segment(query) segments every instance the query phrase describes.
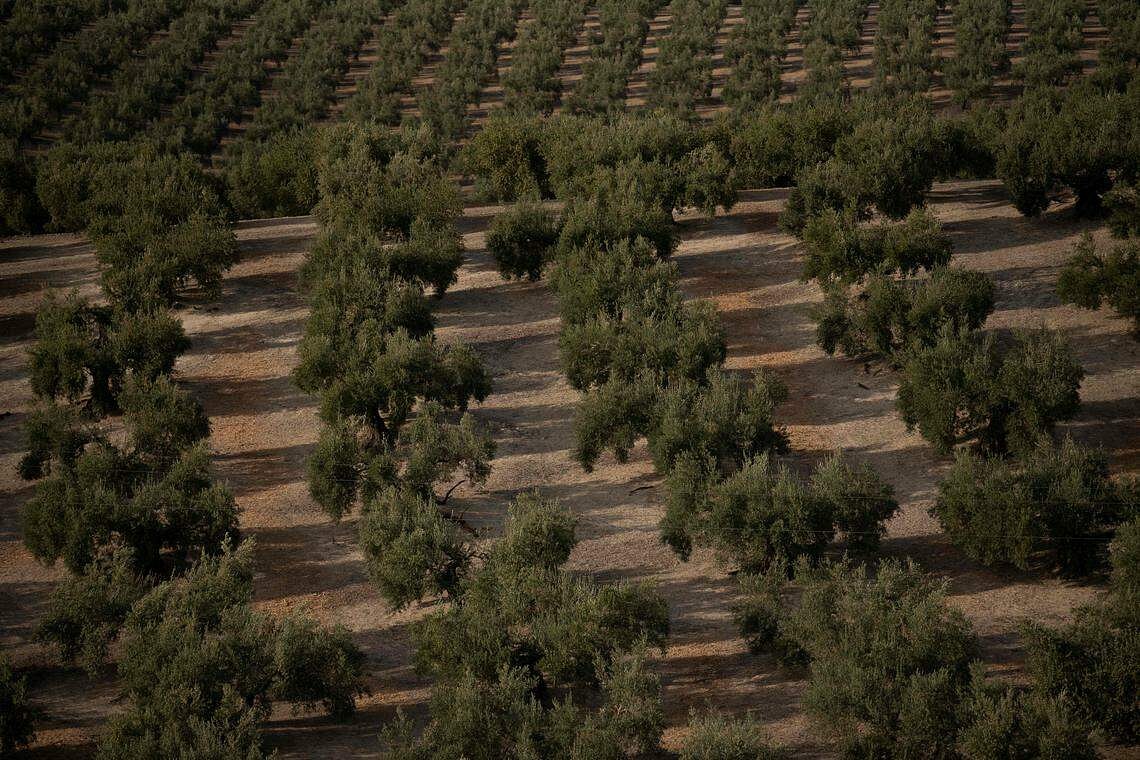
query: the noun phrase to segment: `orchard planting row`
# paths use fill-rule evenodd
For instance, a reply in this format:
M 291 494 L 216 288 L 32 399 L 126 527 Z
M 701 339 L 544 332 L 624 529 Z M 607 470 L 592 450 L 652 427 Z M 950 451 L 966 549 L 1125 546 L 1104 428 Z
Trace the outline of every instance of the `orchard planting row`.
M 1083 27 L 1088 5 L 1082 0 L 1025 0 L 1025 23 L 1028 35 L 1021 52 L 1024 57 L 1015 70 L 1028 88 L 1059 86 L 1081 71 L 1081 62 L 1078 53 L 1083 41 Z
M 19 140 L 30 138 L 53 122 L 67 106 L 85 96 L 99 77 L 113 71 L 128 60 L 148 38 L 187 11 L 209 4 L 209 0 L 134 0 L 118 12 L 106 15 L 54 48 L 52 52 L 35 63 L 0 98 L 0 129 L 5 138 Z
M 809 97 L 843 92 L 846 88 L 843 61 L 845 54 L 858 49 L 864 21 L 867 13 L 867 0 L 838 0 L 826 1 L 816 0 L 808 4 L 810 14 L 803 30 L 804 62 L 808 72 L 808 82 L 804 91 Z
M 1009 66 L 1009 56 L 1004 44 L 1011 25 L 1011 5 L 1009 0 L 959 0 L 953 14 L 955 41 L 955 56 L 948 64 L 946 74 L 948 86 L 954 91 L 956 99 L 961 105 L 986 97 L 991 90 L 995 75 L 1005 72 Z
M 588 114 L 612 114 L 624 110 L 626 85 L 629 77 L 640 64 L 643 46 L 649 31 L 649 20 L 664 3 L 660 0 L 638 0 L 632 3 L 619 0 L 604 0 L 598 3 L 600 29 L 591 34 L 589 59 L 584 63 L 582 76 L 567 100 L 566 105 L 573 113 Z
M 573 43 L 583 22 L 586 10 L 586 0 L 535 0 L 528 5 L 534 18 L 522 30 L 515 45 L 509 70 L 502 77 L 505 106 L 511 110 L 533 113 L 549 113 L 554 110 L 562 94 L 563 84 L 557 75 L 566 49 Z
M 279 65 L 287 58 L 287 52 L 295 38 L 309 28 L 322 4 L 317 0 L 265 0 L 253 24 L 239 40 L 220 54 L 206 74 L 193 80 L 185 96 L 174 104 L 171 113 L 153 124 L 148 131 L 148 138 L 174 150 L 187 150 L 202 154 L 212 150 L 229 124 L 239 118 L 244 110 L 259 103 L 261 87 L 269 77 L 268 63 Z
M 371 0 L 338 0 L 325 7 L 301 40 L 295 55 L 289 57 L 274 84 L 273 95 L 262 103 L 248 123 L 243 125 L 241 140 L 260 141 L 309 125 L 325 114 L 334 97 L 337 85 L 349 66 L 350 60 L 360 49 L 377 24 L 394 3 Z
M 777 99 L 781 90 L 782 66 L 787 53 L 787 38 L 792 28 L 800 0 L 744 0 L 743 9 L 744 23 L 733 30 L 725 50 L 725 59 L 731 70 L 723 92 L 723 100 L 736 111 L 747 111 Z
M 309 464 L 310 491 L 335 520 L 360 505 L 358 536 L 373 583 L 395 608 L 444 593 L 452 603 L 414 625 L 415 659 L 433 682 L 429 722 L 423 727 L 400 715 L 384 729 L 382 740 L 390 752 L 409 757 L 435 757 L 456 746 L 470 756 L 608 756 L 655 746 L 663 724 L 658 679 L 645 665 L 648 648 L 663 645 L 669 626 L 665 601 L 646 587 L 601 585 L 561 569 L 575 543 L 575 519 L 568 511 L 535 495 L 521 495 L 510 506 L 502 539 L 480 543 L 449 500 L 455 487 L 439 492 L 457 474 L 474 485 L 485 482 L 495 446 L 464 409 L 490 392 L 489 379 L 477 354 L 461 344 L 443 346 L 436 340 L 425 286 L 441 297 L 453 280 L 463 254 L 453 223 L 459 209 L 456 191 L 441 174 L 415 160 L 386 130 L 350 127 L 330 131 L 322 148 L 319 214 L 323 229 L 301 272 L 313 304 L 295 377 L 301 387 L 321 396 L 322 435 Z M 462 718 L 474 709 L 488 718 L 475 724 Z M 570 690 L 591 699 L 569 699 Z
M 235 243 L 210 180 L 195 161 L 151 153 L 89 170 L 89 232 L 99 261 L 103 295 L 95 304 L 74 294 L 50 296 L 37 314 L 34 346 L 30 353 L 30 381 L 37 400 L 27 420 L 28 452 L 20 462 L 20 476 L 35 482 L 35 492 L 22 511 L 27 550 L 45 564 L 60 563 L 69 573 L 51 594 L 36 635 L 56 647 L 63 662 L 80 665 L 93 675 L 113 667 L 119 676 L 125 702 L 98 741 L 100 757 L 176 756 L 190 751 L 216 755 L 240 750 L 244 758 L 260 754 L 259 727 L 276 701 L 322 707 L 337 718 L 350 715 L 361 686 L 362 655 L 343 629 L 326 630 L 299 613 L 280 618 L 252 610 L 253 545 L 239 542 L 238 510 L 230 490 L 212 478 L 208 445 L 209 421 L 195 397 L 172 375 L 175 362 L 191 345 L 171 308 L 175 298 L 218 295 L 222 273 L 235 260 Z M 3 747 L 6 751 L 32 738 L 19 703 L 7 696 L 23 692 L 5 665 L 0 671 L 4 693 Z
M 411 95 L 413 79 L 423 66 L 429 54 L 438 50 L 452 25 L 455 14 L 464 6 L 456 0 L 411 0 L 396 10 L 390 23 L 383 28 L 379 40 L 380 56 L 345 108 L 345 119 L 363 124 L 376 123 L 394 126 L 401 122 L 401 98 Z
M 111 77 L 109 89 L 94 96 L 80 113 L 65 123 L 63 131 L 66 140 L 80 144 L 100 141 L 129 139 L 158 117 L 162 108 L 183 92 L 204 56 L 231 28 L 234 22 L 249 15 L 259 8 L 261 0 L 228 1 L 217 0 L 199 4 L 171 23 L 168 33 L 143 50 L 139 57 L 129 60 Z
M 8 85 L 18 73 L 33 63 L 36 58 L 50 52 L 55 44 L 101 16 L 118 12 L 128 5 L 128 0 L 80 0 L 64 3 L 17 2 L 8 0 L 3 4 L 6 18 L 0 31 L 0 85 Z
M 495 71 L 499 45 L 515 36 L 518 15 L 526 4 L 521 0 L 473 0 L 465 7 L 465 14 L 452 31 L 448 52 L 437 72 L 431 87 L 425 88 L 419 93 L 419 104 L 423 121 L 445 146 L 462 136 L 467 126 L 467 106 L 478 103 L 482 88 Z
M 699 103 L 712 94 L 712 54 L 717 33 L 727 11 L 727 0 L 673 0 L 667 8 L 673 21 L 671 31 L 661 42 L 655 65 L 649 76 L 649 104 L 653 107 L 691 115 Z
M 932 40 L 934 22 L 939 9 L 939 0 L 882 0 L 879 5 L 874 52 L 875 86 L 884 92 L 908 94 L 925 92 L 929 88 L 935 68 Z

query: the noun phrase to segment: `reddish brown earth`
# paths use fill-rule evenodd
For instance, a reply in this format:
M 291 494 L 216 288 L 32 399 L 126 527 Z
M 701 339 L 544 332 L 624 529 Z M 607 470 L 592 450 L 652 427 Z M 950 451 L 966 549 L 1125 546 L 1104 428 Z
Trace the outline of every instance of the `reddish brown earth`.
M 556 302 L 545 283 L 502 282 L 483 248 L 483 230 L 497 208 L 470 207 L 462 223 L 469 254 L 458 283 L 438 304 L 440 336 L 473 343 L 495 376 L 495 392 L 475 413 L 499 443 L 495 471 L 485 489 L 456 495 L 484 536 L 493 536 L 511 497 L 536 487 L 579 515 L 581 540 L 570 566 L 603 580 L 638 579 L 653 581 L 670 603 L 673 631 L 667 654 L 658 661 L 668 718 L 665 745 L 675 748 L 689 709 L 711 704 L 736 713 L 754 712 L 776 738 L 804 757 L 828 756 L 826 743 L 800 710 L 803 683 L 784 674 L 766 657 L 751 657 L 735 633 L 730 610 L 736 592 L 723 567 L 707 555 L 682 564 L 657 539 L 662 494 L 643 446 L 623 466 L 606 458 L 587 475 L 570 460 L 575 394 L 558 371 Z M 431 610 L 431 604 L 394 614 L 368 584 L 350 520 L 338 527 L 327 520 L 306 493 L 303 462 L 318 433 L 314 404 L 289 381 L 306 311 L 294 277 L 315 227 L 303 218 L 244 223 L 237 230 L 243 253 L 216 304 L 189 304 L 178 311 L 195 345 L 177 367 L 177 377 L 199 396 L 212 419 L 217 472 L 233 489 L 241 506 L 243 529 L 258 542 L 257 605 L 277 613 L 302 606 L 324 621 L 345 623 L 368 655 L 371 691 L 353 724 L 337 725 L 322 717 L 281 713 L 269 724 L 269 742 L 285 757 L 376 756 L 376 732 L 400 705 L 420 710 L 428 689 L 409 667 L 408 623 Z M 772 370 L 789 386 L 790 400 L 778 413 L 794 444 L 793 466 L 802 467 L 832 449 L 871 464 L 894 486 L 903 508 L 890 524 L 886 552 L 911 557 L 951 579 L 951 600 L 972 618 L 994 669 L 1016 674 L 1020 657 L 1016 626 L 1023 617 L 1059 624 L 1097 588 L 1031 574 L 982 569 L 948 544 L 926 511 L 945 460 L 902 425 L 894 409 L 895 378 L 854 362 L 826 357 L 814 345 L 810 309 L 821 298 L 815 285 L 801 283 L 802 250 L 775 227 L 785 191 L 754 191 L 727 216 L 682 220 L 683 243 L 676 258 L 687 294 L 715 300 L 729 335 L 729 368 Z M 5 416 L 0 424 L 0 642 L 31 675 L 31 694 L 45 712 L 35 757 L 85 757 L 109 713 L 120 708 L 113 683 L 63 671 L 29 636 L 59 571 L 39 566 L 22 546 L 18 514 L 31 489 L 13 474 L 21 449 L 20 425 L 30 399 L 24 364 L 34 309 L 49 285 L 94 289 L 95 269 L 89 246 L 71 235 L 0 242 L 0 381 Z M 1118 472 L 1140 472 L 1140 361 L 1126 323 L 1107 312 L 1088 312 L 1061 305 L 1052 291 L 1060 265 L 1087 224 L 1073 222 L 1064 208 L 1038 220 L 1023 219 L 1007 204 L 995 182 L 939 185 L 931 202 L 955 241 L 958 263 L 993 274 L 1000 302 L 989 326 L 996 329 L 1048 325 L 1067 334 L 1087 371 L 1080 414 L 1065 428 L 1079 439 L 1107 447 Z

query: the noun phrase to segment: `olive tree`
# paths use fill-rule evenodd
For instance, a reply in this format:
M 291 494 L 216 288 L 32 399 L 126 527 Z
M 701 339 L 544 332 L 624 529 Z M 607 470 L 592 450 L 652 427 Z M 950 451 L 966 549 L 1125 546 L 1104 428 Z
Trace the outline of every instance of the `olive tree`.
M 1134 518 L 1119 529 L 1110 551 L 1112 567 L 1108 592 L 1100 601 L 1077 609 L 1075 621 L 1059 629 L 1051 629 L 1040 624 L 1027 624 L 1024 631 L 1028 641 L 1028 669 L 1038 690 L 1047 697 L 1068 699 L 1081 719 L 1099 728 L 1112 740 L 1127 745 L 1140 741 L 1140 708 L 1135 697 L 1140 687 L 1140 678 L 1135 665 L 1140 655 L 1140 638 L 1136 634 L 1140 620 L 1140 522 Z
M 982 326 L 994 307 L 994 285 L 992 279 L 982 273 L 955 267 L 943 267 L 934 270 L 928 279 L 904 281 L 873 274 L 857 294 L 837 283 L 825 287 L 825 301 L 813 314 L 817 327 L 817 343 L 830 355 L 838 349 L 850 357 L 867 356 L 896 361 L 908 348 L 933 345 L 945 329 L 957 332 L 975 330 Z
M 317 202 L 317 177 L 315 161 L 317 137 L 312 129 L 289 129 L 269 136 L 263 141 L 240 140 L 226 156 L 225 175 L 228 202 L 236 215 L 243 219 L 301 215 L 310 213 Z
M 164 377 L 152 383 L 135 382 L 123 395 L 124 420 L 128 433 L 128 446 L 122 449 L 98 436 L 69 462 L 53 462 L 49 475 L 39 482 L 24 511 L 24 539 L 33 555 L 48 564 L 61 560 L 72 572 L 81 573 L 103 552 L 116 545 L 129 546 L 140 569 L 160 573 L 188 565 L 203 552 L 217 552 L 227 536 L 237 534 L 237 509 L 229 490 L 213 482 L 209 470 L 209 451 L 202 442 L 210 430 L 207 419 L 195 400 Z
M 253 544 L 246 543 L 217 557 L 202 560 L 186 576 L 160 584 L 133 605 L 125 625 L 119 671 L 128 704 L 126 711 L 114 716 L 100 744 L 98 756 L 107 759 L 128 756 L 236 756 L 255 759 L 268 756 L 261 742 L 260 727 L 277 701 L 311 708 L 319 707 L 341 720 L 353 714 L 355 697 L 365 691 L 361 677 L 364 657 L 343 628 L 326 629 L 300 614 L 278 619 L 252 608 Z
M 770 743 L 760 722 L 750 716 L 738 719 L 729 718 L 720 713 L 711 710 L 705 713 L 692 712 L 688 725 L 689 734 L 680 752 L 680 760 L 780 760 L 787 756 L 786 752 Z
M 94 305 L 73 292 L 62 297 L 52 291 L 36 313 L 35 344 L 29 349 L 29 371 L 32 390 L 41 400 L 80 402 L 97 415 L 117 412 L 123 383 L 132 376 L 151 381 L 171 372 L 176 360 L 190 345 L 180 322 L 165 311 L 148 311 L 133 313 L 105 306 Z
M 694 543 L 707 543 L 744 572 L 762 572 L 775 563 L 792 563 L 800 557 L 818 559 L 838 533 L 844 533 L 850 550 L 864 552 L 874 551 L 885 530 L 883 523 L 898 509 L 890 487 L 868 468 L 856 468 L 835 456 L 818 466 L 809 482 L 804 482 L 785 466 L 773 462 L 766 451 L 723 478 L 712 462 L 702 462 L 690 453 L 677 460 L 667 479 L 668 498 L 666 514 L 662 521 L 663 539 L 686 560 Z
M 19 145 L 10 140 L 0 140 L 0 237 L 38 231 L 47 219 L 35 191 L 36 166 L 21 150 Z
M 512 112 L 507 108 L 495 112 L 485 125 L 475 133 L 461 152 L 459 160 L 466 172 L 476 177 L 476 192 L 480 197 L 494 201 L 515 201 L 531 196 L 545 197 L 552 194 L 544 153 L 546 124 L 543 119 L 533 115 Z
M 486 235 L 486 244 L 504 279 L 517 278 L 526 278 L 532 281 L 538 280 L 551 257 L 560 236 L 559 224 L 554 214 L 535 202 L 523 201 L 495 217 Z
M 947 582 L 928 577 L 913 565 L 888 560 L 873 570 L 844 561 L 815 566 L 799 562 L 789 583 L 787 565 L 774 566 L 765 576 L 742 576 L 745 597 L 737 609 L 743 633 L 755 651 L 774 650 L 785 664 L 808 673 L 804 702 L 809 714 L 836 738 L 845 755 L 901 758 L 919 755 L 948 759 L 992 757 L 992 747 L 1017 748 L 1028 757 L 1057 752 L 1064 757 L 1095 758 L 1087 729 L 1063 697 L 1041 697 L 1025 690 L 986 682 L 983 668 L 975 659 L 979 644 L 969 621 L 946 601 Z
M 914 209 L 903 222 L 857 225 L 829 208 L 810 219 L 802 232 L 807 254 L 803 278 L 823 281 L 833 279 L 843 282 L 856 282 L 871 273 L 890 273 L 913 274 L 922 269 L 929 270 L 946 265 L 951 257 L 952 247 L 937 218 L 926 209 Z
M 579 757 L 627 757 L 655 749 L 664 724 L 658 679 L 646 667 L 647 648 L 664 646 L 669 624 L 664 600 L 648 587 L 628 585 L 605 586 L 574 576 L 561 568 L 574 544 L 574 519 L 562 508 L 534 496 L 523 496 L 512 505 L 504 537 L 492 545 L 483 565 L 458 584 L 455 603 L 415 624 L 416 668 L 435 679 L 429 706 L 430 721 L 418 736 L 410 720 L 399 719 L 384 732 L 391 755 L 402 758 L 427 758 L 453 752 L 470 758 Z
M 1046 331 L 1017 334 L 1008 346 L 1000 347 L 992 334 L 958 333 L 946 329 L 934 344 L 909 351 L 904 361 L 897 406 L 908 428 L 916 428 L 942 451 L 948 451 L 959 441 L 974 440 L 984 449 L 996 452 L 1027 450 L 1036 444 L 1041 434 L 1051 432 L 1056 422 L 1073 416 L 1079 404 L 1079 387 L 1084 373 L 1062 336 Z
M 1097 567 L 1103 546 L 1100 542 L 1127 513 L 1125 487 L 1111 480 L 1104 452 L 1086 449 L 1067 438 L 1057 447 L 1044 439 L 1022 459 L 1015 461 L 986 457 L 966 451 L 959 452 L 949 473 L 939 484 L 939 496 L 932 510 L 953 542 L 973 558 L 987 564 L 1009 563 L 1024 569 L 1032 563 L 1045 562 L 1069 574 L 1085 573 Z
M 1078 245 L 1073 256 L 1067 260 L 1058 280 L 1057 291 L 1062 301 L 1088 309 L 1097 309 L 1104 305 L 1110 306 L 1118 315 L 1133 320 L 1133 334 L 1140 336 L 1140 242 L 1132 241 L 1116 244 L 1107 253 L 1100 253 L 1091 235 L 1086 235 Z

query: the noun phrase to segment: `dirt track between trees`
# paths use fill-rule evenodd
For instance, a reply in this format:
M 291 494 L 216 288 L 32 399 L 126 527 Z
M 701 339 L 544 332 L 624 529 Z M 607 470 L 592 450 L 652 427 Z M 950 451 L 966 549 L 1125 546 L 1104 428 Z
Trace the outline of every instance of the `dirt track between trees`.
M 497 209 L 471 206 L 461 223 L 469 255 L 457 285 L 437 304 L 440 338 L 473 343 L 494 375 L 494 393 L 474 411 L 499 444 L 494 473 L 484 490 L 456 492 L 471 521 L 491 537 L 513 495 L 537 487 L 580 516 L 580 542 L 570 566 L 603 580 L 638 579 L 654 582 L 670 603 L 673 630 L 668 651 L 658 664 L 669 725 L 664 742 L 674 748 L 690 709 L 712 704 L 736 713 L 754 711 L 774 737 L 805 757 L 827 756 L 825 741 L 805 718 L 799 703 L 804 684 L 747 652 L 731 620 L 734 584 L 710 555 L 682 564 L 657 539 L 663 493 L 642 445 L 624 466 L 607 457 L 588 475 L 570 461 L 575 394 L 558 371 L 556 299 L 545 283 L 503 282 L 483 247 L 483 231 Z M 185 305 L 178 311 L 195 345 L 177 366 L 177 376 L 202 400 L 212 420 L 216 469 L 238 498 L 244 530 L 258 542 L 257 605 L 276 612 L 303 606 L 323 621 L 345 623 L 369 658 L 371 695 L 362 700 L 357 720 L 346 725 L 285 711 L 273 717 L 266 739 L 284 757 L 365 757 L 378 755 L 377 731 L 398 706 L 421 709 L 428 689 L 410 667 L 409 623 L 432 609 L 430 604 L 393 614 L 370 586 L 355 542 L 353 520 L 333 526 L 308 497 L 303 466 L 318 429 L 314 404 L 289 380 L 306 312 L 295 275 L 315 229 L 310 219 L 302 218 L 243 223 L 238 230 L 243 256 L 227 277 L 220 302 Z M 1025 573 L 988 571 L 947 544 L 927 510 L 946 460 L 903 426 L 894 409 L 895 378 L 857 362 L 827 357 L 815 346 L 810 310 L 821 298 L 816 286 L 799 282 L 803 252 L 775 226 L 786 191 L 751 191 L 731 213 L 712 220 L 684 218 L 677 261 L 687 295 L 715 300 L 728 332 L 730 369 L 771 369 L 788 384 L 791 399 L 777 414 L 792 438 L 794 466 L 805 467 L 831 449 L 872 464 L 894 486 L 903 508 L 890 524 L 886 552 L 909 557 L 950 578 L 952 599 L 975 622 L 987 661 L 1015 676 L 1019 660 L 1017 622 L 1026 616 L 1050 624 L 1065 621 L 1074 606 L 1095 596 L 1096 588 Z M 30 688 L 45 716 L 32 757 L 85 757 L 109 713 L 119 708 L 112 683 L 61 670 L 29 636 L 61 571 L 40 567 L 22 546 L 18 512 L 32 491 L 14 475 L 22 444 L 20 427 L 31 398 L 24 363 L 36 306 L 49 285 L 95 290 L 95 263 L 88 246 L 75 236 L 44 236 L 0 243 L 0 534 L 0 641 L 20 666 L 31 666 Z M 1080 413 L 1064 428 L 1082 441 L 1109 449 L 1115 471 L 1140 472 L 1140 350 L 1120 318 L 1061 305 L 1052 290 L 1061 264 L 1088 225 L 1074 222 L 1064 208 L 1038 220 L 1023 219 L 1006 203 L 996 182 L 939 185 L 930 200 L 954 240 L 957 263 L 991 273 L 998 286 L 998 307 L 988 326 L 999 330 L 1046 325 L 1066 333 L 1086 371 Z

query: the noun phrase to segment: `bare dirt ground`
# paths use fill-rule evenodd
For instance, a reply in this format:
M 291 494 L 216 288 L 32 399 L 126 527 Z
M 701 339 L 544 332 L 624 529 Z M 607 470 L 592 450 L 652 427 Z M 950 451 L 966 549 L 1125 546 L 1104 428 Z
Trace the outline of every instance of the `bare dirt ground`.
M 494 394 L 474 412 L 492 431 L 499 447 L 494 474 L 485 489 L 457 493 L 474 524 L 492 537 L 512 496 L 535 487 L 565 503 L 580 518 L 580 541 L 570 565 L 603 580 L 638 579 L 654 582 L 670 603 L 673 631 L 668 652 L 659 662 L 668 720 L 665 745 L 675 748 L 690 709 L 710 704 L 735 713 L 753 711 L 775 737 L 803 757 L 829 756 L 826 744 L 799 707 L 803 683 L 778 670 L 768 658 L 749 656 L 730 618 L 735 586 L 711 556 L 681 564 L 656 538 L 662 494 L 643 446 L 622 466 L 607 458 L 588 476 L 570 460 L 575 394 L 557 367 L 557 304 L 545 283 L 503 282 L 483 248 L 483 230 L 497 208 L 470 207 L 462 223 L 469 254 L 458 284 L 438 303 L 439 335 L 473 343 L 495 376 Z M 308 497 L 303 466 L 318 429 L 313 401 L 294 388 L 289 378 L 306 311 L 294 276 L 315 229 L 310 219 L 302 218 L 243 223 L 238 230 L 243 257 L 227 278 L 220 302 L 187 304 L 178 312 L 195 344 L 176 373 L 202 400 L 211 418 L 217 472 L 233 489 L 243 511 L 242 528 L 258 542 L 257 605 L 276 612 L 303 607 L 325 622 L 346 624 L 369 657 L 371 695 L 363 700 L 355 722 L 338 726 L 319 716 L 276 714 L 268 729 L 268 741 L 284 757 L 371 757 L 380 753 L 376 733 L 399 705 L 420 711 L 428 689 L 410 668 L 409 623 L 432 609 L 430 604 L 394 614 L 369 585 L 350 521 L 333 526 Z M 895 383 L 891 374 L 867 372 L 861 363 L 826 357 L 814 345 L 810 309 L 821 298 L 815 286 L 798 281 L 803 259 L 799 246 L 775 228 L 785 191 L 754 191 L 732 213 L 710 220 L 685 218 L 677 260 L 687 294 L 715 300 L 729 333 L 729 367 L 775 371 L 790 388 L 790 400 L 778 414 L 791 436 L 798 468 L 835 449 L 871 464 L 894 486 L 903 508 L 891 523 L 885 549 L 952 578 L 952 601 L 972 618 L 994 669 L 1016 675 L 1019 658 L 1016 625 L 1024 617 L 1059 624 L 1097 588 L 1024 573 L 985 570 L 949 546 L 926 511 L 946 461 L 900 423 L 893 405 Z M 48 285 L 94 289 L 96 268 L 89 247 L 75 236 L 44 236 L 0 243 L 0 505 L 0 642 L 31 675 L 32 694 L 45 713 L 35 757 L 83 757 L 118 702 L 113 683 L 62 670 L 29 636 L 60 571 L 39 566 L 22 546 L 18 513 L 32 490 L 13 473 L 22 448 L 20 426 L 30 400 L 24 365 L 34 310 Z M 1140 471 L 1140 355 L 1125 322 L 1104 311 L 1091 313 L 1060 305 L 1052 291 L 1060 265 L 1087 224 L 1073 222 L 1063 208 L 1039 220 L 1024 220 L 1007 204 L 995 182 L 939 185 L 931 202 L 954 239 L 959 264 L 991 272 L 998 284 L 999 306 L 989 325 L 996 329 L 1048 325 L 1067 334 L 1087 371 L 1081 412 L 1066 428 L 1081 440 L 1108 448 L 1117 471 Z

